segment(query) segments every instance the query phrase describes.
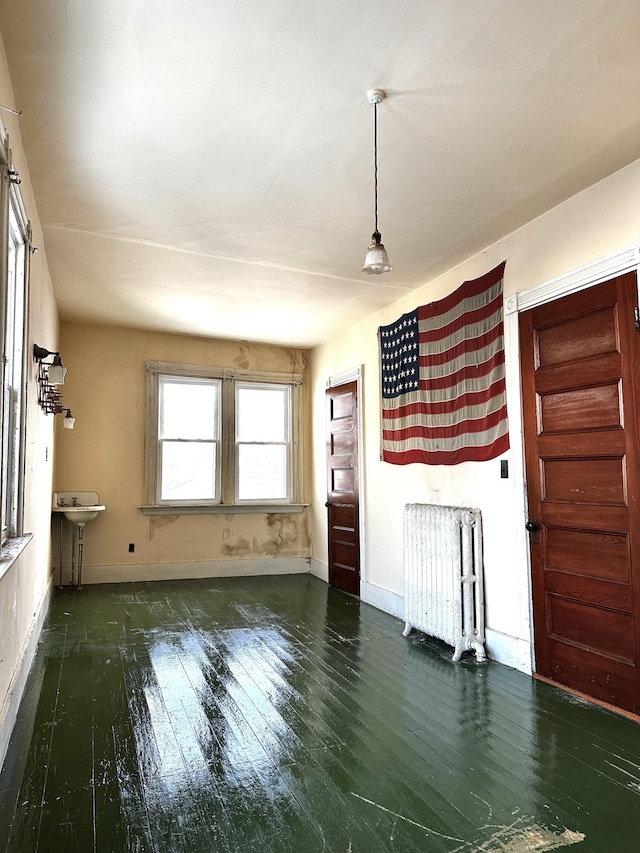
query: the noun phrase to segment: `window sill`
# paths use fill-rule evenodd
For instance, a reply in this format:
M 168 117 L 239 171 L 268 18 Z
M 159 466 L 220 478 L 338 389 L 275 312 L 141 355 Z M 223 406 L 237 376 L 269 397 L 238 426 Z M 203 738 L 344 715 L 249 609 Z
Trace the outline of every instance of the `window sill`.
M 33 534 L 27 534 L 22 536 L 8 539 L 2 546 L 0 554 L 0 581 L 19 557 L 33 537 Z
M 265 503 L 259 504 L 225 505 L 220 504 L 210 505 L 145 505 L 138 507 L 145 516 L 207 515 L 264 514 L 285 513 L 289 514 L 300 513 L 310 504 L 282 504 Z

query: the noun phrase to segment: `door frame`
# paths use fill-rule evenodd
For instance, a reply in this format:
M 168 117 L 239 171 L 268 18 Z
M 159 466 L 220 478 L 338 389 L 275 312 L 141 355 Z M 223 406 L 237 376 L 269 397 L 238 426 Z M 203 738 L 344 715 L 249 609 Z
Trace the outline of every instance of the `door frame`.
M 363 410 L 362 401 L 364 365 L 361 364 L 351 369 L 331 376 L 326 380 L 325 389 L 335 388 L 351 382 L 356 382 L 357 428 L 358 450 L 358 490 L 359 552 L 360 586 L 360 599 L 365 600 L 364 592 L 366 588 L 366 557 L 365 542 L 366 538 L 364 505 L 365 501 L 364 480 L 365 475 L 363 445 Z
M 510 428 L 514 499 L 516 505 L 521 507 L 522 522 L 515 531 L 515 564 L 526 570 L 526 576 L 518 588 L 527 591 L 526 601 L 521 594 L 519 604 L 521 623 L 528 626 L 524 633 L 529 635 L 530 653 L 530 673 L 536 670 L 533 613 L 532 574 L 529 543 L 529 535 L 524 528 L 528 515 L 522 406 L 521 367 L 519 336 L 519 313 L 601 283 L 623 273 L 635 271 L 638 279 L 638 290 L 640 296 L 640 241 L 543 283 L 505 298 L 504 320 L 506 373 L 506 385 Z

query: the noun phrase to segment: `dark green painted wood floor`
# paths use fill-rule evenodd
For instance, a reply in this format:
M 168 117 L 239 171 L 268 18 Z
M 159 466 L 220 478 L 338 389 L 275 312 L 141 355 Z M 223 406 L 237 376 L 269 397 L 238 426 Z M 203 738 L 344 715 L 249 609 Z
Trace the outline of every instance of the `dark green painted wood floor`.
M 0 850 L 15 853 L 149 851 L 157 852 L 278 851 L 365 853 L 425 851 L 511 853 L 575 848 L 580 851 L 640 852 L 640 726 L 500 665 L 451 664 L 449 651 L 421 638 L 402 639 L 400 621 L 329 588 L 309 575 L 92 587 L 57 593 L 30 678 L 0 783 Z

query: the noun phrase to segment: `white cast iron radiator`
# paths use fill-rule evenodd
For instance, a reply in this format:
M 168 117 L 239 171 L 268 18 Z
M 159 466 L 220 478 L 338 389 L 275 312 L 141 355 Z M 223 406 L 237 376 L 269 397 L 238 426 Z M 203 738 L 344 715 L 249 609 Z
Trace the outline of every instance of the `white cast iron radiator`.
M 458 661 L 465 650 L 474 650 L 478 661 L 485 661 L 485 644 L 481 513 L 479 509 L 422 504 L 406 504 L 404 512 L 405 625 L 403 636 L 407 636 L 413 628 L 440 639 L 454 647 L 453 661 Z

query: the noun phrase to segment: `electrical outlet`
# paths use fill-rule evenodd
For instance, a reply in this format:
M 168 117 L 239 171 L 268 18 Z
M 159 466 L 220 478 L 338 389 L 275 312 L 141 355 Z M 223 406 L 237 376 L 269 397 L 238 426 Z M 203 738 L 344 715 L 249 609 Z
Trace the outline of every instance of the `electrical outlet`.
M 134 553 L 135 551 L 135 543 L 129 543 L 128 549 L 129 553 Z

